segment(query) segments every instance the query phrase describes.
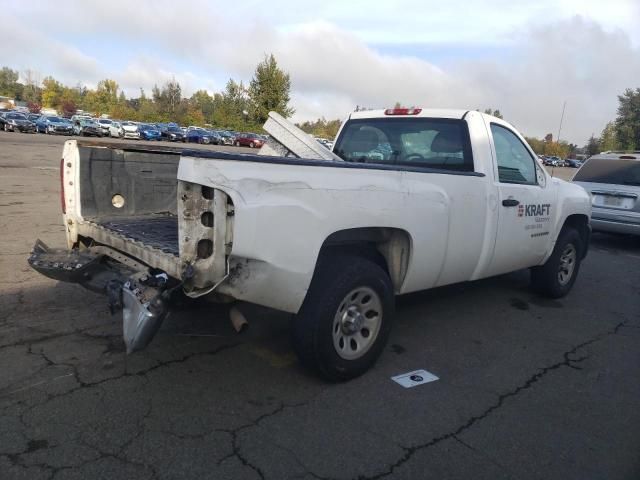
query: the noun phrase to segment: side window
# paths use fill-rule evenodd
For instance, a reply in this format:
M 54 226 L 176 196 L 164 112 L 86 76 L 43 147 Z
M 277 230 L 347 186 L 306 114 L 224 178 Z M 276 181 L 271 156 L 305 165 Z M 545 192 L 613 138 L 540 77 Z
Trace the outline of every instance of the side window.
M 535 161 L 532 157 L 529 152 L 517 136 L 507 128 L 492 123 L 491 127 L 497 158 L 499 181 L 503 183 L 536 184 L 536 170 Z

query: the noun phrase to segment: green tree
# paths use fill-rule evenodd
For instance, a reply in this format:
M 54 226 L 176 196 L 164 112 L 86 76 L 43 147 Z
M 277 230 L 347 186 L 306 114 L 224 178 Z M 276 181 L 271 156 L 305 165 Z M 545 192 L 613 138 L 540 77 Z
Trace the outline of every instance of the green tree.
M 0 71 L 0 96 L 5 96 L 9 97 L 14 98 L 18 92 L 19 89 L 18 84 L 19 72 L 15 71 L 10 68 L 5 66 Z
M 173 79 L 165 83 L 161 90 L 156 84 L 153 88 L 152 93 L 153 100 L 156 104 L 158 112 L 163 116 L 170 117 L 174 115 L 182 100 L 181 85 L 173 78 Z
M 494 117 L 498 118 L 503 119 L 503 117 L 499 110 L 495 109 L 495 110 L 490 109 L 492 108 L 486 108 L 483 113 L 494 116 Z
M 185 102 L 185 107 L 180 117 L 180 122 L 185 125 L 193 125 L 200 126 L 205 123 L 205 118 L 201 109 L 196 105 L 189 102 Z
M 331 139 L 335 138 L 338 130 L 342 122 L 338 119 L 327 121 L 324 117 L 313 121 L 307 121 L 296 125 L 304 131 L 316 137 Z M 396 108 L 402 108 L 401 106 Z
M 42 100 L 43 106 L 51 108 L 56 108 L 60 105 L 61 97 L 63 92 L 63 88 L 62 84 L 49 75 L 43 81 L 42 96 Z
M 634 89 L 626 89 L 624 93 L 618 96 L 619 103 L 615 125 L 616 137 L 618 145 L 621 149 L 634 150 L 640 147 L 640 88 Z
M 39 73 L 38 75 L 34 70 L 28 69 L 23 72 L 24 82 L 24 86 L 22 95 L 24 100 L 28 102 L 34 103 L 40 103 L 42 100 L 41 96 L 42 94 L 42 90 L 40 87 Z
M 286 118 L 295 113 L 295 110 L 289 107 L 291 83 L 289 74 L 280 69 L 273 54 L 265 55 L 264 60 L 257 66 L 253 78 L 250 83 L 248 92 L 251 105 L 251 112 L 253 120 L 259 124 L 263 124 L 267 120 L 269 111 L 276 111 Z
M 225 87 L 225 90 L 219 94 L 214 95 L 214 105 L 213 124 L 220 127 L 236 130 L 244 130 L 248 129 L 250 125 L 248 116 L 249 112 L 249 103 L 243 82 L 238 83 L 230 78 Z
M 613 151 L 621 149 L 616 134 L 616 125 L 612 122 L 608 122 L 602 132 L 600 136 L 600 149 L 603 151 Z
M 590 156 L 597 154 L 600 150 L 600 140 L 592 134 L 588 141 L 587 145 L 584 148 L 586 154 Z
M 545 142 L 544 141 L 534 137 L 525 137 L 525 139 L 529 145 L 536 154 L 540 155 L 544 154 L 544 146 Z
M 193 106 L 200 110 L 203 115 L 204 120 L 210 122 L 213 120 L 213 116 L 215 108 L 215 104 L 214 99 L 206 90 L 198 90 L 191 96 L 190 102 Z

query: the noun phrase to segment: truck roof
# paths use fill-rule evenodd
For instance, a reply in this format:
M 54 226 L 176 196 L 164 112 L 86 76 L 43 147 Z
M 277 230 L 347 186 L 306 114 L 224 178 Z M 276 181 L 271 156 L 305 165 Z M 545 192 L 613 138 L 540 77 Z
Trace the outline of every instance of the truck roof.
M 420 113 L 412 115 L 396 115 L 399 117 L 417 117 L 440 118 L 461 119 L 468 110 L 460 109 L 425 109 L 423 108 Z M 367 110 L 352 112 L 349 117 L 351 119 L 382 118 L 391 115 L 385 115 L 385 109 L 378 109 L 376 110 Z

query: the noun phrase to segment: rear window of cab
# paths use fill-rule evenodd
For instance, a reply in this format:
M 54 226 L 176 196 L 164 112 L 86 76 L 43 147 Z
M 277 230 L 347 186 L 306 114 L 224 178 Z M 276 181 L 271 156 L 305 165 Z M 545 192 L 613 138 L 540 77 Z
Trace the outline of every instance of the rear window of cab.
M 462 120 L 455 119 L 413 118 L 378 118 L 349 120 L 343 129 L 335 145 L 334 152 L 346 161 L 353 162 L 391 165 L 457 171 L 473 171 L 473 161 L 467 124 Z

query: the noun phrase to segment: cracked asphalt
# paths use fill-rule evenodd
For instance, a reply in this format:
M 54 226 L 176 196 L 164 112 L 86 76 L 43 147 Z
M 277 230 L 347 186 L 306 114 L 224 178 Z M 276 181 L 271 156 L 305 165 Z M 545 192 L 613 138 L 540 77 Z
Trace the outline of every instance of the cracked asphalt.
M 401 298 L 398 302 L 398 318 L 388 347 L 373 371 L 347 384 L 326 384 L 299 367 L 289 344 L 290 316 L 252 306 L 242 307 L 251 324 L 247 332 L 235 335 L 228 322 L 226 308 L 202 302 L 171 314 L 148 349 L 126 357 L 121 337 L 121 317 L 109 315 L 105 299 L 77 286 L 50 281 L 31 270 L 25 261 L 36 237 L 55 247 L 65 245 L 60 215 L 58 166 L 64 138 L 0 132 L 0 479 L 12 479 L 417 479 L 640 479 L 640 239 L 598 233 L 571 295 L 556 301 L 539 298 L 528 290 L 528 273 L 523 271 L 474 283 L 451 286 Z M 390 381 L 391 376 L 421 368 L 436 374 L 440 380 L 408 390 Z

